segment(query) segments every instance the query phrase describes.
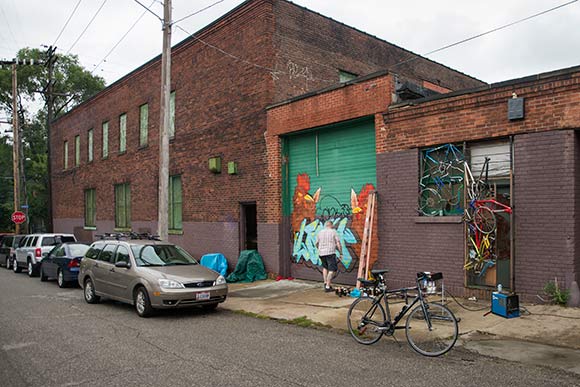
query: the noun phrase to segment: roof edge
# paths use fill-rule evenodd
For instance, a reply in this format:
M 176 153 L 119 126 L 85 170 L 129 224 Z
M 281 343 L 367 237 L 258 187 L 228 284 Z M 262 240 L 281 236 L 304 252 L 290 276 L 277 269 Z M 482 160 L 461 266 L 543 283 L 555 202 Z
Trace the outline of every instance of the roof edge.
M 508 80 L 494 83 L 484 86 L 469 89 L 465 89 L 418 99 L 410 101 L 407 101 L 389 106 L 389 110 L 418 105 L 434 101 L 466 95 L 488 90 L 497 89 L 510 86 L 514 86 L 533 81 L 542 80 L 565 75 L 569 75 L 575 73 L 580 72 L 580 65 L 570 67 L 536 74 Z

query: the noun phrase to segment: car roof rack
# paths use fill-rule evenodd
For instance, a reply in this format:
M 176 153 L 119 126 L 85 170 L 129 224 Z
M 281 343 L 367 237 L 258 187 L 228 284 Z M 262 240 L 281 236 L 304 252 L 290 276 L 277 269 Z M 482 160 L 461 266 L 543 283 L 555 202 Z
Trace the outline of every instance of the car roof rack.
M 120 232 L 116 233 L 110 233 L 98 234 L 95 236 L 101 240 L 148 240 L 161 241 L 160 237 L 156 235 L 153 235 L 149 233 L 143 233 L 129 232 L 123 233 Z

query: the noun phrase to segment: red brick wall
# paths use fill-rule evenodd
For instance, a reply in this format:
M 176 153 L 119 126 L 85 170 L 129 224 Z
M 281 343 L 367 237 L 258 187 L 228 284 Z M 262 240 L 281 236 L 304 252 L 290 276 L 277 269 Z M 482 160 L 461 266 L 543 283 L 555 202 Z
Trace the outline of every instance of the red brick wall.
M 385 113 L 383 126 L 380 130 L 377 139 L 377 148 L 380 153 L 450 142 L 457 142 L 502 137 L 514 134 L 580 127 L 580 71 L 551 76 L 498 87 L 474 93 L 448 97 L 418 104 L 417 106 L 394 107 Z M 507 103 L 513 92 L 525 99 L 525 119 L 511 122 L 507 118 Z
M 326 87 L 338 82 L 338 69 L 360 75 L 367 75 L 413 58 L 411 61 L 392 67 L 392 71 L 417 79 L 425 80 L 448 89 L 456 90 L 481 86 L 484 83 L 440 64 L 418 56 L 411 52 L 370 35 L 288 2 L 278 0 L 274 2 L 276 13 L 276 36 L 274 41 L 277 49 L 276 69 L 282 73 L 291 73 L 290 77 L 282 78 L 278 81 L 280 86 L 276 92 L 276 100 L 280 101 L 311 90 Z
M 198 252 L 237 251 L 237 224 L 239 217 L 239 201 L 257 201 L 258 222 L 263 222 L 266 199 L 263 194 L 265 162 L 264 158 L 265 146 L 263 136 L 266 124 L 265 106 L 272 102 L 273 81 L 268 71 L 231 58 L 194 40 L 172 49 L 172 89 L 176 91 L 176 137 L 170 143 L 170 174 L 182 174 L 184 237 L 174 237 L 190 250 Z M 132 224 L 147 222 L 154 233 L 157 214 L 158 135 L 159 122 L 160 66 L 157 60 L 116 84 L 56 122 L 52 134 L 54 155 L 53 162 L 54 218 L 59 219 L 75 219 L 83 225 L 83 188 L 97 188 L 97 208 L 98 232 L 112 231 L 102 222 L 114 219 L 114 183 L 131 182 Z M 273 16 L 270 1 L 257 1 L 247 5 L 233 16 L 200 35 L 202 39 L 248 61 L 266 67 L 272 67 Z M 63 171 L 62 141 L 69 140 L 69 160 L 74 154 L 72 146 L 76 134 L 81 134 L 81 166 Z M 149 102 L 149 141 L 147 148 L 139 149 L 139 105 Z M 118 115 L 127 112 L 127 153 L 118 155 Z M 101 122 L 109 119 L 109 158 L 102 160 L 102 139 Z M 94 162 L 87 164 L 87 130 L 94 128 Z M 222 156 L 222 174 L 216 175 L 208 170 L 208 158 Z M 234 223 L 235 248 L 224 244 L 223 238 L 230 240 L 229 225 Z M 237 161 L 238 175 L 227 175 L 227 161 Z M 218 230 L 209 224 L 222 223 Z M 234 264 L 236 256 L 227 256 Z M 205 227 L 186 224 L 192 222 Z M 187 232 L 192 226 L 196 232 Z
M 393 88 L 393 78 L 389 75 L 384 75 L 369 79 L 355 84 L 347 85 L 310 97 L 298 100 L 269 109 L 267 122 L 269 135 L 282 135 L 310 128 L 317 127 L 383 112 L 391 102 L 391 95 Z

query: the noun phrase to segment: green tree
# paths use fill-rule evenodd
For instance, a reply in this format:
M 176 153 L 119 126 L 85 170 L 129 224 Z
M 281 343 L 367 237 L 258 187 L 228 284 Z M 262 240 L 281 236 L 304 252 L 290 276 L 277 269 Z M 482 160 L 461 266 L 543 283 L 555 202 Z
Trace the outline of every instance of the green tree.
M 48 68 L 43 64 L 48 60 L 46 51 L 33 48 L 22 48 L 17 55 L 18 59 L 34 60 L 38 65 L 20 65 L 17 70 L 18 82 L 18 113 L 20 120 L 21 137 L 23 149 L 22 163 L 26 185 L 26 197 L 22 196 L 21 203 L 29 203 L 29 216 L 35 229 L 41 229 L 47 224 L 48 216 L 46 204 L 48 200 L 47 184 L 48 180 L 47 165 L 47 130 L 46 126 L 47 102 Z M 81 66 L 76 55 L 57 55 L 53 72 L 53 95 L 54 117 L 56 118 L 105 88 L 105 80 L 92 74 Z M 10 66 L 0 69 L 0 116 L 12 117 L 12 75 Z M 2 187 L 6 186 L 9 192 L 4 195 L 4 190 L 0 190 L 1 212 L 0 216 L 4 218 L 5 208 L 13 212 L 12 195 L 12 180 L 3 178 Z M 4 147 L 10 147 L 8 163 L 12 174 L 12 156 L 11 145 L 6 141 L 0 144 L 0 163 L 2 175 L 6 174 L 4 166 Z M 3 220 L 0 220 L 0 229 L 3 225 Z
M 1 136 L 0 139 L 0 231 L 13 231 L 13 224 L 10 219 L 10 216 L 13 211 L 13 194 L 12 175 L 13 171 L 12 164 L 12 146 L 7 136 Z

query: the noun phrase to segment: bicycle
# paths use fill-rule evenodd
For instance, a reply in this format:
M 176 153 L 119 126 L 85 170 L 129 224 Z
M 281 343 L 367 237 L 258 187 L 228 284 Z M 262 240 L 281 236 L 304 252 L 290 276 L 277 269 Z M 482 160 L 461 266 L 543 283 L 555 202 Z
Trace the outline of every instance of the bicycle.
M 458 336 L 458 321 L 452 312 L 445 306 L 439 303 L 426 301 L 421 284 L 442 279 L 442 273 L 417 273 L 416 286 L 391 290 L 387 289 L 385 275 L 389 270 L 372 270 L 371 272 L 377 280 L 371 281 L 359 279 L 364 289 L 362 293 L 365 294 L 353 302 L 349 309 L 347 317 L 348 329 L 353 338 L 360 344 L 369 345 L 376 343 L 385 334 L 391 337 L 397 329 L 405 329 L 407 340 L 412 349 L 424 356 L 434 357 L 442 355 L 449 351 L 456 343 Z M 405 304 L 400 312 L 392 319 L 388 301 L 388 297 L 393 294 L 397 294 L 405 298 Z M 404 327 L 397 325 L 410 310 Z M 409 292 L 417 292 L 415 298 L 409 303 Z M 380 303 L 384 300 L 384 308 Z

